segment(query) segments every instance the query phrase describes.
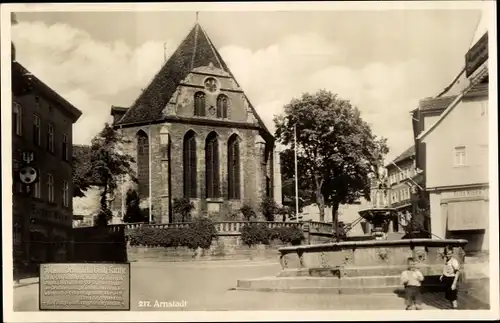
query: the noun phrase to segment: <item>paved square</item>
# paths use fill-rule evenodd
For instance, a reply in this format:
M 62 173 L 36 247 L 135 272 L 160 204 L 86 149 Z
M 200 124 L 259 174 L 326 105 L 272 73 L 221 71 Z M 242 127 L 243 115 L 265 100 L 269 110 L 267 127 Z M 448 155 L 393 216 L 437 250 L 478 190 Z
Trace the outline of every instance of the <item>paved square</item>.
M 236 291 L 230 289 L 235 287 L 238 279 L 263 277 L 274 275 L 280 271 L 280 266 L 274 261 L 215 261 L 211 262 L 143 263 L 131 263 L 131 311 L 138 311 L 156 310 L 161 311 L 170 310 L 189 311 L 212 310 L 224 311 L 233 310 L 393 310 L 404 309 L 404 300 L 395 294 L 347 295 L 305 294 L 266 292 Z M 38 283 L 14 289 L 15 311 L 38 311 Z M 423 309 L 447 308 L 448 304 L 442 299 L 443 295 L 425 294 Z M 145 308 L 140 306 L 140 301 L 149 301 L 152 305 L 156 302 L 179 302 L 186 301 L 186 307 L 154 307 Z M 467 303 L 467 308 L 481 308 L 481 304 L 472 304 L 475 302 L 461 298 Z

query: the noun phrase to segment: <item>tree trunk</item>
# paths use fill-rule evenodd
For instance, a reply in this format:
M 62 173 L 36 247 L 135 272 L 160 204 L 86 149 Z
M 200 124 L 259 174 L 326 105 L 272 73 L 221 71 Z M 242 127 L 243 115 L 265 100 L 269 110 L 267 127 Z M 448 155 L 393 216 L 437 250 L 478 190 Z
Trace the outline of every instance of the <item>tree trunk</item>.
M 104 185 L 103 192 L 101 194 L 100 202 L 101 210 L 103 210 L 107 209 L 107 191 L 107 185 Z
M 319 210 L 319 217 L 320 215 L 319 221 L 321 222 L 325 222 L 325 206 L 324 197 L 321 191 L 323 181 L 320 177 L 316 175 L 315 177 L 316 189 L 316 202 L 318 206 Z
M 337 202 L 333 202 L 331 206 L 332 208 L 332 221 L 336 239 L 337 243 L 339 240 L 339 232 L 338 219 L 338 215 L 339 203 Z

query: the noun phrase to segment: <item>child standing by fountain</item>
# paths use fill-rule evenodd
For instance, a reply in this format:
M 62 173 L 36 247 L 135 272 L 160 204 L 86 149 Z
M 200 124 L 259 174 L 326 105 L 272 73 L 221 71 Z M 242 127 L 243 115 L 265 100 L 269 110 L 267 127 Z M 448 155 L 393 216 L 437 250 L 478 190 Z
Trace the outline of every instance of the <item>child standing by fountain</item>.
M 421 285 L 424 279 L 424 277 L 420 270 L 419 271 L 416 267 L 415 261 L 411 256 L 408 260 L 408 269 L 402 272 L 401 277 L 401 281 L 405 288 L 405 292 L 406 310 L 411 310 L 414 305 L 416 310 L 421 310 Z
M 458 261 L 453 255 L 453 250 L 449 248 L 445 248 L 444 252 L 445 260 L 445 264 L 443 268 L 443 272 L 440 277 L 440 281 L 445 285 L 445 296 L 448 301 L 450 301 L 453 309 L 457 309 L 458 307 L 457 299 L 458 289 L 458 281 L 460 274 L 460 266 Z

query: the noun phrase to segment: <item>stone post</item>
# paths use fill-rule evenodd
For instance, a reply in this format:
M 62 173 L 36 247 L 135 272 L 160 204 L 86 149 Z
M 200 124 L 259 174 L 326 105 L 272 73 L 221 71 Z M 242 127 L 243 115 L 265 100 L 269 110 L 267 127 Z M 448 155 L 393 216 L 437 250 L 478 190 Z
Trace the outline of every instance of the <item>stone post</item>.
M 160 194 L 161 204 L 161 214 L 160 223 L 169 223 L 170 205 L 170 175 L 169 171 L 170 165 L 170 141 L 168 129 L 165 125 L 160 131 L 160 147 L 161 157 L 160 166 L 161 172 L 160 176 L 161 180 L 161 190 Z
M 306 244 L 310 245 L 311 243 L 311 239 L 310 232 L 311 224 L 312 220 L 310 219 L 304 222 L 302 227 L 304 236 L 305 238 Z

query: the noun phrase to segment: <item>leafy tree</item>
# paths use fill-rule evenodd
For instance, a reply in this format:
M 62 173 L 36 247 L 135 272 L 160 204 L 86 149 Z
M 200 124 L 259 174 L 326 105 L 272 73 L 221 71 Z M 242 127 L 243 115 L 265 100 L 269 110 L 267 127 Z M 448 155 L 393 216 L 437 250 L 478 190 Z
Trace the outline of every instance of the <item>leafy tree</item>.
M 370 193 L 369 176 L 379 168 L 388 149 L 384 138 L 379 139 L 372 132 L 370 125 L 361 119 L 359 110 L 347 101 L 326 90 L 321 90 L 314 94 L 304 93 L 300 99 L 294 99 L 286 105 L 284 115 L 275 117 L 276 137 L 284 146 L 290 147 L 283 152 L 281 158 L 283 165 L 293 165 L 294 147 L 294 126 L 296 126 L 297 138 L 297 149 L 299 188 L 308 193 L 305 197 L 305 202 L 309 204 L 313 202 L 318 205 L 320 216 L 320 221 L 324 221 L 325 206 L 332 206 L 333 222 L 337 220 L 339 204 L 347 204 L 355 202 L 361 197 L 369 198 Z M 283 167 L 285 181 L 294 177 L 294 167 Z
M 172 209 L 173 211 L 174 217 L 177 221 L 175 222 L 178 222 L 180 216 L 180 222 L 184 222 L 189 221 L 191 216 L 191 212 L 194 208 L 194 204 L 191 202 L 189 198 L 174 198 Z
M 111 213 L 108 207 L 107 200 L 108 194 L 113 194 L 117 186 L 117 179 L 124 175 L 128 175 L 132 180 L 136 181 L 136 177 L 130 165 L 135 161 L 131 156 L 120 151 L 121 145 L 129 143 L 129 141 L 122 137 L 113 127 L 106 123 L 103 129 L 92 140 L 90 150 L 90 166 L 86 175 L 87 178 L 92 178 L 95 183 L 101 188 L 100 199 L 100 210 L 96 221 L 98 226 L 107 225 L 110 218 Z
M 280 153 L 281 165 L 281 174 L 283 174 L 282 189 L 283 205 L 289 207 L 290 211 L 295 211 L 296 207 L 296 202 L 294 171 L 294 161 L 293 150 L 286 150 Z M 299 180 L 299 204 L 299 212 L 303 212 L 303 208 L 315 202 L 315 195 L 313 190 L 308 189 L 306 182 Z
M 126 203 L 126 210 L 123 221 L 127 223 L 144 222 L 148 221 L 144 213 L 140 207 L 140 198 L 136 190 L 130 189 L 127 191 L 125 205 Z
M 91 169 L 92 169 L 90 160 L 91 150 L 91 146 L 81 145 L 73 145 L 72 168 L 73 193 L 73 197 L 85 197 L 85 192 L 89 189 L 91 185 L 95 185 L 99 186 L 94 177 L 95 177 Z

